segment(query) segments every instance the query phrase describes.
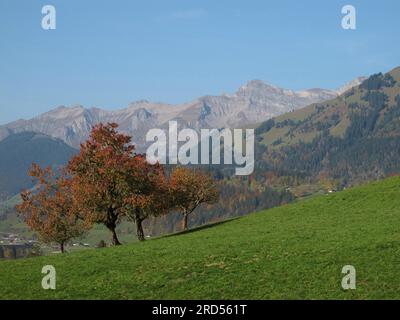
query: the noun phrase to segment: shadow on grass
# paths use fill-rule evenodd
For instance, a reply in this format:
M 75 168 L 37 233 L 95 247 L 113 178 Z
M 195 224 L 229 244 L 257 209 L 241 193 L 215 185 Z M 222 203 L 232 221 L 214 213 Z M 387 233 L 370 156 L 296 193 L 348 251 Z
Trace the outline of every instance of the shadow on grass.
M 233 221 L 238 219 L 242 217 L 236 217 L 230 219 L 217 222 L 213 223 L 211 223 L 196 227 L 185 231 L 181 231 L 169 234 L 162 237 L 162 238 L 166 238 L 188 234 L 199 231 L 207 229 Z

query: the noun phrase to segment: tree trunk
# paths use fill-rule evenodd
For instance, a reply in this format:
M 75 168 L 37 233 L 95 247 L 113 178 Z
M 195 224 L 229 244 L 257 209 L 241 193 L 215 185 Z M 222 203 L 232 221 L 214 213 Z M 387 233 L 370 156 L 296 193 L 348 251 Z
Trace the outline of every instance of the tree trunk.
M 188 214 L 186 213 L 183 214 L 182 227 L 183 231 L 187 231 L 188 229 Z
M 143 220 L 137 219 L 136 222 L 137 232 L 137 236 L 139 240 L 140 241 L 144 241 L 145 239 L 142 223 Z
M 114 246 L 121 245 L 121 244 L 118 239 L 115 229 L 116 228 L 110 228 L 110 230 L 112 233 L 112 243 Z
M 60 249 L 61 253 L 65 253 L 64 244 L 64 242 L 61 242 L 60 245 Z

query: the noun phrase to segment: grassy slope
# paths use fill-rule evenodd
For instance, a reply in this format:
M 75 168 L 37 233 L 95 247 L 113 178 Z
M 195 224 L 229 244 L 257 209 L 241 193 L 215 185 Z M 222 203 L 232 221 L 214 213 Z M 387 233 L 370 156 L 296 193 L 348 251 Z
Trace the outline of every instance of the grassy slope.
M 248 298 L 256 299 L 277 298 L 328 298 L 349 299 L 378 298 L 400 298 L 400 178 L 392 178 L 380 182 L 334 194 L 314 197 L 297 203 L 254 214 L 208 228 L 188 233 L 115 248 L 89 250 L 61 256 L 53 256 L 0 262 L 0 298 L 87 298 L 148 299 L 152 298 L 205 299 Z M 349 263 L 357 268 L 357 291 L 342 291 L 341 286 L 341 268 Z M 46 291 L 41 289 L 41 267 L 47 264 L 55 265 L 57 272 L 57 291 Z
M 272 149 L 278 149 L 283 146 L 296 144 L 301 141 L 306 142 L 310 142 L 323 132 L 317 130 L 316 126 L 317 122 L 326 123 L 332 115 L 336 113 L 340 116 L 340 122 L 335 126 L 330 127 L 330 134 L 334 136 L 342 137 L 345 133 L 350 123 L 350 121 L 347 116 L 349 112 L 349 104 L 356 102 L 361 105 L 368 104 L 360 98 L 365 95 L 365 91 L 361 91 L 360 87 L 354 87 L 354 94 L 348 97 L 344 94 L 332 100 L 310 105 L 306 107 L 285 114 L 275 118 L 275 123 L 280 123 L 285 120 L 302 121 L 308 119 L 305 124 L 310 128 L 306 130 L 304 124 L 297 127 L 290 125 L 284 125 L 278 128 L 276 126 L 267 132 L 262 134 L 262 143 Z M 400 93 L 400 67 L 390 70 L 389 74 L 398 82 L 393 88 L 387 87 L 381 89 L 380 91 L 386 94 L 389 100 L 389 106 L 395 105 L 395 97 Z M 273 144 L 278 139 L 282 139 L 282 143 L 274 146 Z M 317 106 L 324 107 L 322 112 L 317 111 Z M 286 134 L 293 128 L 292 137 Z

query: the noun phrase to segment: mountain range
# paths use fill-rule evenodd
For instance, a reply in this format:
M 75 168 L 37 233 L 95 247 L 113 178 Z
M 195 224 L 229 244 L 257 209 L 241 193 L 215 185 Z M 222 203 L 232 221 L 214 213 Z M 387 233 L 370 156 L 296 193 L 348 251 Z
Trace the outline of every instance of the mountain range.
M 100 122 L 117 122 L 120 126 L 120 130 L 132 136 L 134 141 L 139 147 L 144 145 L 146 132 L 152 128 L 166 128 L 169 120 L 177 120 L 181 127 L 189 127 L 194 129 L 207 128 L 238 128 L 259 123 L 288 112 L 299 109 L 311 104 L 335 98 L 344 92 L 361 83 L 366 78 L 360 77 L 336 90 L 314 89 L 298 91 L 283 89 L 263 82 L 259 80 L 253 80 L 241 87 L 233 94 L 225 94 L 218 96 L 204 96 L 187 103 L 176 105 L 149 102 L 144 100 L 131 103 L 127 108 L 114 111 L 109 111 L 96 108 L 87 109 L 82 106 L 76 106 L 68 107 L 62 106 L 29 120 L 20 120 L 0 126 L 0 141 L 12 134 L 23 132 L 37 132 L 62 140 L 71 147 L 78 148 L 80 143 L 87 138 L 91 130 L 92 126 Z
M 202 97 L 188 104 L 172 105 L 139 101 L 122 110 L 108 111 L 96 108 L 86 109 L 80 106 L 72 107 L 60 107 L 30 120 L 20 120 L 0 127 L 0 201 L 10 198 L 21 190 L 32 186 L 27 171 L 33 161 L 42 166 L 65 164 L 72 155 L 76 153 L 80 142 L 87 138 L 92 126 L 99 122 L 117 122 L 122 130 L 133 136 L 136 143 L 143 141 L 146 129 L 167 126 L 169 120 L 177 120 L 181 125 L 194 128 L 215 127 L 250 126 L 256 128 L 256 172 L 246 181 L 232 179 L 230 168 L 218 166 L 211 169 L 219 180 L 229 179 L 230 183 L 223 186 L 223 201 L 196 216 L 193 224 L 198 225 L 217 219 L 241 215 L 260 209 L 292 201 L 292 194 L 299 197 L 323 190 L 339 189 L 356 184 L 400 173 L 400 67 L 385 74 L 379 73 L 366 78 L 359 78 L 337 90 L 312 89 L 300 92 L 296 92 L 275 87 L 257 80 L 251 81 L 231 95 L 211 96 Z M 156 234 L 169 230 L 174 223 L 167 219 L 152 227 Z M 239 118 L 241 112 L 246 115 Z

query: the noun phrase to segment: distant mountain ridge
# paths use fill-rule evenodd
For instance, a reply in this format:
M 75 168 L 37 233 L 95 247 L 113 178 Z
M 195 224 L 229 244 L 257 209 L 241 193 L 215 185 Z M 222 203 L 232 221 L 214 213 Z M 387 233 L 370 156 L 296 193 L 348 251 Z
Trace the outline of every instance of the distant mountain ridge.
M 261 122 L 280 115 L 306 106 L 310 104 L 327 100 L 337 97 L 340 92 L 360 83 L 362 78 L 358 78 L 338 91 L 321 89 L 313 89 L 301 91 L 296 91 L 284 89 L 265 83 L 260 80 L 253 80 L 241 87 L 233 94 L 225 94 L 218 96 L 203 96 L 188 103 L 177 105 L 139 101 L 130 104 L 127 108 L 113 111 L 108 111 L 97 108 L 87 109 L 81 106 L 66 107 L 62 106 L 29 120 L 20 120 L 0 126 L 0 141 L 11 134 L 29 131 L 41 133 L 60 139 L 69 145 L 76 148 L 87 138 L 93 125 L 102 122 L 115 122 L 119 124 L 121 130 L 133 136 L 134 142 L 138 145 L 144 145 L 145 135 L 150 128 L 165 128 L 170 120 L 177 120 L 180 126 L 196 129 L 205 128 L 237 128 Z
M 45 135 L 31 132 L 22 132 L 24 133 L 12 134 L 0 142 L 0 201 L 4 200 L 18 193 L 22 190 L 31 187 L 32 183 L 31 179 L 28 175 L 28 171 L 33 162 L 38 164 L 43 167 L 50 166 L 56 166 L 66 164 L 71 156 L 75 154 L 77 150 L 65 144 L 62 140 L 53 138 Z
M 335 90 L 338 95 L 342 95 L 343 94 L 347 91 L 353 88 L 358 86 L 363 82 L 368 79 L 368 77 L 360 76 L 362 77 L 357 77 L 357 78 L 353 80 L 341 87 Z

